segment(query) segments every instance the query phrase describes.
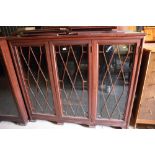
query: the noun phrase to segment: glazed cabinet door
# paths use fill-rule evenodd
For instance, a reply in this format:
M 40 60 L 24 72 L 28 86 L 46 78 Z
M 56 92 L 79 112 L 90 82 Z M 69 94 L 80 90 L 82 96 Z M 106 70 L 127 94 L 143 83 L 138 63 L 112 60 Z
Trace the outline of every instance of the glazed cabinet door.
M 91 63 L 91 59 L 90 44 L 88 41 L 84 42 L 72 41 L 57 41 L 53 42 L 54 41 L 50 42 L 51 55 L 53 70 L 54 70 L 55 86 L 57 94 L 58 101 L 60 104 L 62 119 L 62 121 L 70 122 L 74 122 L 82 124 L 86 124 L 90 125 L 91 121 L 90 122 L 91 114 Z
M 54 121 L 58 121 L 58 110 L 56 104 L 55 96 L 55 92 L 53 84 L 54 83 L 52 74 L 51 63 L 48 44 L 46 42 L 28 41 L 24 41 L 26 42 L 11 43 L 12 51 L 12 53 L 16 67 L 19 80 L 22 88 L 26 103 L 28 111 L 29 111 L 30 119 L 34 120 L 35 119 L 42 119 Z
M 93 68 L 93 87 L 95 88 L 93 91 L 93 103 L 97 104 L 92 108 L 97 110 L 94 112 L 96 124 L 102 124 L 116 126 L 120 126 L 125 127 L 130 116 L 132 103 L 132 98 L 134 97 L 134 93 L 135 89 L 134 85 L 136 70 L 138 59 L 139 41 L 115 41 L 109 40 L 111 41 L 94 41 L 94 48 L 93 53 L 94 57 L 93 62 L 94 67 Z
M 24 104 L 19 86 L 11 58 L 9 49 L 6 40 L 0 40 L 0 118 L 1 122 L 3 120 L 12 121 L 24 124 L 25 123 L 27 122 L 28 118 Z

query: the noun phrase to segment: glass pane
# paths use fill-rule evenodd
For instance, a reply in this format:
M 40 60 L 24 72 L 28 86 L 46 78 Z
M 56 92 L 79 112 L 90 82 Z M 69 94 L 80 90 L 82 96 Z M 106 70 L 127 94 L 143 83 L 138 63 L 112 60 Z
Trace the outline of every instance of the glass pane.
M 62 104 L 63 106 L 63 114 L 68 116 L 81 117 L 88 117 L 88 45 L 64 45 L 60 46 L 55 46 L 56 56 L 57 60 L 57 64 L 59 79 L 60 88 Z
M 13 96 L 11 87 L 9 81 L 7 74 L 6 69 L 2 55 L 2 52 L 0 48 L 0 115 L 3 116 L 18 116 L 18 112 L 16 102 L 14 96 Z
M 24 75 L 24 79 L 27 84 L 27 89 L 29 94 L 33 109 L 33 113 L 56 114 L 55 113 L 55 111 L 53 101 L 53 97 L 51 88 L 50 81 L 48 73 L 48 68 L 46 58 L 46 51 L 44 46 L 28 46 L 24 47 L 18 47 L 19 54 L 20 58 L 20 62 L 22 65 L 22 67 Z
M 118 44 L 120 45 L 99 45 L 99 72 L 98 93 L 98 101 L 97 118 L 116 119 L 123 119 L 126 105 L 128 97 L 128 93 L 130 84 L 132 71 L 133 67 L 134 55 L 136 48 L 136 46 L 132 44 L 133 45 L 124 45 Z

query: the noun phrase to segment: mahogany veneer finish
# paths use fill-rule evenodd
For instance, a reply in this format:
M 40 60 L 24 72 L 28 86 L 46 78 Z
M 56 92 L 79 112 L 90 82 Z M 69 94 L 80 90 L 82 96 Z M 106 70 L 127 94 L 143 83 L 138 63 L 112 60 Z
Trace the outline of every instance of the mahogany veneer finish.
M 145 43 L 144 46 L 143 56 L 142 61 L 140 73 L 139 80 L 136 93 L 137 97 L 135 101 L 135 107 L 133 112 L 135 120 L 135 126 L 138 124 L 155 124 L 155 84 L 155 43 Z
M 15 71 L 13 65 L 9 49 L 7 42 L 5 38 L 0 38 L 0 121 L 6 120 L 9 121 L 11 121 L 9 120 L 23 124 L 25 124 L 28 120 L 27 111 L 26 111 L 22 96 L 19 86 Z
M 90 126 L 94 126 L 98 124 L 126 128 L 129 124 L 138 77 L 142 53 L 142 47 L 144 34 L 140 33 L 128 33 L 111 31 L 113 32 L 77 32 L 77 34 L 60 35 L 62 34 L 53 33 L 48 36 L 14 37 L 8 38 L 14 63 L 19 81 L 23 94 L 28 112 L 31 120 L 42 119 L 58 122 L 56 123 L 70 122 L 89 125 Z

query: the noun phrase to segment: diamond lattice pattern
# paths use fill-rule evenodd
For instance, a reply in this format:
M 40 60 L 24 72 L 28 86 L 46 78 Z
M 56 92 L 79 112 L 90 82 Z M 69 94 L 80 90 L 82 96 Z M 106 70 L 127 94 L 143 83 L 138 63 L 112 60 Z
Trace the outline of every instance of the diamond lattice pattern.
M 131 77 L 133 67 L 133 63 L 135 50 L 135 45 L 99 45 L 99 72 L 98 93 L 98 101 L 97 118 L 104 119 L 102 118 L 109 119 L 124 119 L 125 109 L 128 97 L 128 93 Z
M 59 78 L 61 97 L 63 108 L 63 114 L 67 116 L 78 117 L 88 117 L 88 46 L 86 45 L 56 45 L 55 48 L 57 61 L 57 65 Z
M 46 58 L 46 51 L 44 46 L 28 46 L 24 47 L 18 47 L 19 55 L 20 59 L 19 62 L 22 66 L 23 71 L 24 75 L 24 79 L 27 85 L 27 89 L 30 97 L 32 110 L 33 113 L 42 113 L 55 115 L 55 111 L 53 103 L 53 98 L 48 72 L 48 68 Z

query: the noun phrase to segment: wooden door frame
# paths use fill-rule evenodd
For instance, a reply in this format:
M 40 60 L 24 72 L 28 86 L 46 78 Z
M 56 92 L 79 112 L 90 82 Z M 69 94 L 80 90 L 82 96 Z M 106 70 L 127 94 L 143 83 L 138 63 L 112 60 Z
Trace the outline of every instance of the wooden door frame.
M 139 49 L 141 46 L 141 40 L 139 39 L 133 39 L 135 38 L 128 40 L 129 39 L 124 40 L 126 39 L 117 38 L 115 41 L 114 38 L 110 38 L 106 39 L 106 38 L 102 40 L 94 40 L 92 41 L 93 51 L 93 66 L 93 78 L 92 83 L 93 81 L 92 97 L 92 101 L 94 104 L 95 105 L 91 105 L 94 107 L 92 112 L 93 114 L 93 120 L 97 126 L 98 123 L 99 124 L 111 126 L 118 126 L 123 128 L 127 128 L 129 124 L 130 116 L 131 118 L 131 113 L 133 105 L 133 101 L 134 99 L 137 82 L 137 77 L 139 73 L 139 68 L 141 57 L 141 53 L 143 52 L 139 51 Z M 111 119 L 98 119 L 96 118 L 97 110 L 97 102 L 98 84 L 98 67 L 99 62 L 98 51 L 98 45 L 100 44 L 106 45 L 113 44 L 136 44 L 136 48 L 134 57 L 134 61 L 133 63 L 134 65 L 132 71 L 132 75 L 129 87 L 128 94 L 125 111 L 125 116 L 123 120 Z M 132 100 L 131 98 L 132 96 Z
M 50 50 L 51 54 L 51 64 L 52 68 L 54 75 L 53 73 L 55 84 L 55 89 L 57 93 L 57 103 L 60 109 L 60 120 L 63 122 L 68 122 L 72 123 L 85 124 L 91 126 L 93 126 L 93 124 L 91 120 L 92 115 L 91 113 L 92 109 L 91 96 L 91 83 L 92 73 L 91 69 L 92 63 L 91 41 L 89 40 L 82 40 L 82 42 L 79 38 L 79 40 L 69 40 L 65 39 L 60 41 L 58 40 L 53 40 L 49 41 Z M 67 116 L 63 115 L 61 96 L 60 92 L 58 72 L 56 58 L 56 56 L 54 48 L 55 45 L 65 45 L 63 44 L 74 45 L 79 45 L 88 44 L 88 82 L 89 80 L 88 89 L 88 118 L 81 117 Z
M 17 75 L 19 80 L 24 97 L 24 99 L 25 99 L 28 112 L 30 120 L 34 120 L 38 119 L 51 121 L 55 122 L 59 122 L 59 118 L 58 115 L 59 111 L 56 104 L 56 97 L 55 90 L 53 85 L 54 81 L 53 80 L 53 76 L 51 72 L 51 68 L 50 63 L 51 62 L 49 54 L 49 47 L 47 42 L 46 41 L 34 40 L 26 40 L 23 42 L 18 41 L 16 42 L 10 42 L 11 53 L 12 53 L 14 63 L 15 63 Z M 19 46 L 23 46 L 21 47 L 28 46 L 44 46 L 46 51 L 46 60 L 48 69 L 48 73 L 51 89 L 53 97 L 53 101 L 55 112 L 57 114 L 53 115 L 40 113 L 33 113 L 32 111 L 32 107 L 33 105 L 30 98 L 28 91 L 26 87 L 27 85 L 25 81 L 24 80 L 24 75 L 22 67 L 19 61 L 20 61 L 18 50 L 16 48 Z

